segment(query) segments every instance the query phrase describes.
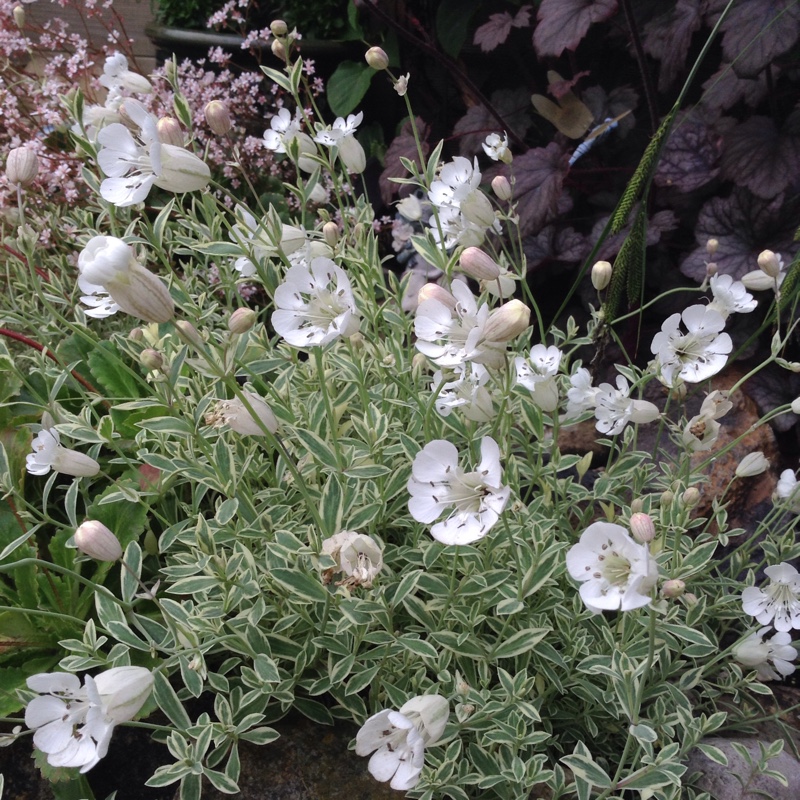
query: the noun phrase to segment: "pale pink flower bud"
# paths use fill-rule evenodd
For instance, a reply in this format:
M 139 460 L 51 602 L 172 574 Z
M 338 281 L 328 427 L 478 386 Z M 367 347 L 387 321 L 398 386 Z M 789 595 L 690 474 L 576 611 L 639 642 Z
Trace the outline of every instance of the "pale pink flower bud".
M 339 237 L 339 229 L 337 224 L 332 221 L 328 221 L 323 226 L 323 236 L 327 244 L 332 248 L 337 244 Z
M 175 323 L 176 328 L 183 339 L 189 343 L 202 348 L 205 343 L 202 337 L 194 325 L 185 320 L 180 320 Z
M 208 125 L 212 132 L 219 136 L 224 136 L 232 129 L 232 122 L 227 104 L 219 100 L 212 100 L 204 107 L 204 114 Z
M 379 71 L 387 69 L 389 65 L 389 60 L 385 51 L 379 47 L 375 46 L 368 49 L 365 55 L 365 59 L 368 65 L 374 70 Z
M 134 342 L 139 342 L 143 340 L 144 336 L 144 332 L 140 327 L 136 327 L 131 329 L 128 335 L 129 339 Z
M 706 265 L 706 277 L 709 278 L 714 277 L 718 272 L 718 265 L 714 262 L 708 262 Z
M 707 242 L 706 247 L 706 251 L 709 257 L 713 257 L 717 251 L 719 244 L 718 240 L 714 238 L 710 238 Z
M 434 299 L 453 310 L 457 307 L 457 302 L 454 296 L 448 291 L 437 284 L 431 283 L 427 283 L 419 290 L 418 297 L 418 304 L 430 299 Z
M 591 271 L 591 280 L 592 284 L 597 291 L 601 291 L 609 285 L 612 274 L 612 265 L 607 261 L 601 260 L 594 264 Z
M 26 16 L 25 11 L 23 6 L 18 5 L 13 8 L 13 15 L 14 21 L 16 25 L 19 29 L 23 29 L 25 25 Z
M 76 529 L 73 539 L 76 548 L 82 553 L 98 561 L 115 562 L 122 557 L 122 549 L 119 541 L 113 532 L 101 522 L 94 520 L 87 520 Z
M 500 273 L 500 267 L 489 255 L 479 248 L 474 247 L 467 247 L 460 256 L 459 263 L 461 271 L 473 278 L 480 281 L 487 281 L 496 280 Z
M 656 534 L 654 523 L 651 517 L 644 513 L 639 512 L 631 515 L 629 525 L 634 539 L 643 544 L 649 543 L 655 538 Z
M 183 130 L 178 120 L 172 117 L 161 117 L 157 123 L 157 130 L 159 141 L 164 144 L 167 144 L 179 147 L 183 147 L 185 142 Z
M 775 279 L 778 278 L 781 272 L 781 264 L 779 259 L 773 251 L 769 250 L 763 250 L 758 257 L 758 264 L 760 269 L 771 278 Z
M 499 200 L 506 201 L 510 200 L 512 196 L 512 188 L 508 179 L 505 176 L 499 175 L 492 180 L 491 185 L 493 191 Z
M 6 173 L 9 183 L 23 188 L 29 186 L 35 179 L 39 170 L 39 162 L 36 153 L 30 148 L 23 146 L 12 149 L 8 155 L 6 165 Z
M 270 30 L 273 35 L 277 37 L 285 36 L 288 32 L 288 27 L 285 21 L 279 19 L 275 19 L 270 24 Z
M 530 324 L 531 310 L 521 301 L 514 299 L 491 312 L 484 328 L 484 337 L 486 341 L 501 342 L 508 342 L 527 329 Z
M 669 579 L 663 584 L 661 592 L 663 597 L 669 599 L 674 599 L 682 596 L 685 592 L 685 582 L 679 579 Z
M 683 493 L 682 500 L 684 504 L 687 508 L 693 508 L 698 505 L 700 498 L 700 493 L 698 489 L 694 487 L 690 487 Z
M 239 308 L 230 315 L 228 322 L 228 329 L 235 334 L 242 334 L 252 329 L 258 316 L 254 310 L 247 308 Z
M 285 61 L 286 55 L 286 49 L 283 43 L 278 39 L 274 39 L 271 44 L 271 52 L 278 58 Z
M 644 503 L 643 498 L 634 498 L 631 503 L 631 513 L 640 513 L 643 511 Z
M 164 362 L 163 356 L 157 350 L 150 348 L 146 348 L 140 355 L 140 361 L 143 366 L 149 370 L 160 370 Z

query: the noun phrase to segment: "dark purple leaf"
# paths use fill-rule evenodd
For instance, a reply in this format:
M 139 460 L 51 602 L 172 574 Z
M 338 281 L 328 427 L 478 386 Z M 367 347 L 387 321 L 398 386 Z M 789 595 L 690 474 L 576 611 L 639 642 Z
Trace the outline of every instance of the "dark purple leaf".
M 583 100 L 593 114 L 596 121 L 600 122 L 608 118 L 615 118 L 627 111 L 632 111 L 637 107 L 639 97 L 637 92 L 632 87 L 626 86 L 617 87 L 607 94 L 601 86 L 593 86 L 583 91 Z M 634 114 L 629 114 L 619 120 L 617 128 L 617 135 L 625 136 L 634 127 L 636 120 Z
M 772 198 L 796 182 L 800 174 L 800 136 L 798 132 L 799 115 L 796 111 L 790 117 L 782 131 L 778 130 L 771 118 L 762 116 L 753 116 L 732 130 L 725 139 L 725 150 L 722 160 L 723 176 L 734 181 L 737 185 L 746 187 L 755 195 L 764 199 Z
M 454 136 L 459 137 L 459 154 L 468 157 L 483 153 L 481 144 L 490 132 L 500 132 L 500 125 L 482 104 L 470 108 L 467 112 L 454 126 Z M 492 105 L 505 120 L 505 131 L 513 131 L 520 139 L 524 137 L 532 122 L 530 110 L 530 95 L 525 89 L 501 89 L 493 93 L 490 99 Z
M 678 119 L 664 148 L 654 179 L 657 185 L 675 188 L 683 192 L 690 192 L 706 184 L 715 178 L 720 170 L 718 162 L 722 147 L 722 137 L 695 114 L 682 116 Z
M 513 27 L 520 28 L 529 26 L 531 23 L 530 18 L 532 6 L 526 5 L 521 7 L 515 16 L 512 23 Z
M 762 73 L 754 79 L 738 77 L 730 64 L 723 64 L 718 71 L 702 84 L 704 92 L 700 103 L 709 110 L 725 110 L 731 107 L 741 100 L 750 107 L 756 107 L 767 92 L 766 75 Z
M 569 79 L 565 79 L 552 69 L 547 72 L 548 78 L 548 85 L 547 89 L 548 93 L 558 100 L 569 94 L 572 90 L 583 77 L 590 75 L 588 70 L 581 71 L 575 74 Z
M 609 18 L 617 10 L 617 0 L 543 0 L 536 15 L 538 23 L 534 31 L 533 42 L 538 56 L 560 56 L 565 49 L 574 51 L 592 24 Z
M 382 199 L 388 205 L 394 196 L 400 193 L 401 185 L 393 182 L 391 178 L 406 178 L 410 176 L 399 160 L 402 156 L 419 164 L 419 158 L 416 144 L 411 125 L 410 120 L 403 125 L 400 133 L 391 143 L 387 149 L 384 159 L 384 169 L 379 178 L 379 183 Z M 416 120 L 423 151 L 427 155 L 429 148 L 425 140 L 429 128 L 419 116 Z
M 723 33 L 722 45 L 724 58 L 731 62 L 737 74 L 743 77 L 755 77 L 764 67 L 793 46 L 800 35 L 800 7 L 796 0 L 739 0 L 733 7 L 721 25 Z
M 576 231 L 571 226 L 559 231 L 554 239 L 553 244 L 555 252 L 554 258 L 559 261 L 570 262 L 582 262 L 588 254 L 590 247 L 586 237 Z
M 478 45 L 483 53 L 489 52 L 493 50 L 507 39 L 512 27 L 513 21 L 511 14 L 507 12 L 491 14 L 488 21 L 476 29 L 473 44 Z
M 800 394 L 800 375 L 794 374 L 774 364 L 770 364 L 751 378 L 746 385 L 746 393 L 756 402 L 760 414 L 764 415 L 782 405 L 790 403 Z M 779 432 L 785 432 L 796 424 L 798 417 L 793 414 L 783 414 L 774 418 L 771 423 Z
M 488 181 L 498 173 L 510 178 L 515 177 L 514 195 L 520 220 L 520 234 L 523 238 L 538 230 L 558 213 L 562 213 L 572 205 L 567 194 L 562 192 L 563 180 L 567 170 L 567 158 L 563 150 L 552 142 L 544 148 L 534 148 L 521 155 L 514 158 L 513 165 L 503 165 L 493 170 L 486 177 Z
M 700 27 L 702 23 L 701 5 L 700 0 L 677 0 L 673 8 L 645 25 L 644 49 L 650 55 L 661 62 L 658 87 L 660 91 L 667 91 L 679 73 L 686 68 L 686 57 L 693 35 Z
M 717 239 L 719 244 L 714 259 L 721 273 L 730 274 L 737 280 L 745 274 L 758 268 L 757 261 L 758 254 L 765 249 L 770 249 L 782 255 L 786 263 L 797 251 L 800 245 L 792 240 L 797 223 L 798 205 L 797 200 L 787 201 L 782 194 L 770 201 L 758 198 L 744 188 L 735 188 L 729 197 L 715 197 L 706 202 L 699 214 L 695 232 L 695 236 L 698 246 L 681 264 L 681 272 L 699 283 L 707 276 L 705 262 L 709 260 L 706 250 L 706 242 L 711 238 Z

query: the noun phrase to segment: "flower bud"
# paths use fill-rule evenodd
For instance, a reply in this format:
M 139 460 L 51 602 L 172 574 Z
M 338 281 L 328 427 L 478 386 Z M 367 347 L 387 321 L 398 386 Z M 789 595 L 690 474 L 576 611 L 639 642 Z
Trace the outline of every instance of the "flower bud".
M 594 264 L 591 271 L 591 280 L 592 284 L 597 291 L 601 291 L 609 285 L 612 274 L 612 265 L 607 261 L 601 260 Z
M 140 355 L 140 361 L 143 366 L 149 370 L 160 370 L 164 362 L 163 356 L 157 350 L 150 348 L 146 348 Z
M 37 176 L 39 169 L 39 162 L 36 153 L 30 147 L 22 146 L 11 150 L 8 155 L 6 165 L 6 173 L 9 183 L 23 188 L 31 185 Z
M 457 307 L 457 302 L 454 296 L 447 290 L 435 283 L 427 283 L 419 290 L 418 297 L 418 304 L 430 299 L 434 299 L 453 310 Z
M 682 596 L 685 592 L 685 582 L 679 579 L 671 579 L 664 582 L 661 592 L 662 596 L 667 599 L 675 599 Z
M 462 272 L 479 281 L 484 281 L 496 280 L 500 273 L 500 267 L 489 255 L 479 248 L 474 247 L 467 247 L 460 256 L 459 265 Z
M 758 257 L 758 265 L 761 270 L 770 277 L 774 279 L 778 278 L 781 272 L 782 264 L 779 256 L 770 250 L 763 250 Z
M 791 402 L 791 409 L 794 414 L 800 415 L 800 396 Z
M 513 193 L 511 185 L 508 179 L 505 176 L 499 175 L 492 179 L 491 186 L 493 191 L 498 199 L 502 201 L 507 201 L 511 199 Z
M 706 277 L 709 278 L 714 277 L 718 272 L 718 265 L 714 262 L 708 262 L 706 265 Z
M 273 35 L 277 37 L 285 36 L 288 32 L 288 28 L 286 22 L 277 18 L 270 23 L 270 30 Z
M 180 335 L 187 342 L 199 347 L 204 347 L 204 340 L 196 328 L 189 322 L 185 320 L 179 320 L 174 324 Z
M 412 376 L 416 379 L 418 379 L 426 368 L 428 363 L 427 357 L 421 353 L 416 353 L 412 358 Z
M 695 487 L 691 487 L 686 489 L 682 496 L 682 501 L 685 506 L 690 509 L 695 507 L 699 504 L 700 498 L 700 491 Z
M 629 524 L 634 539 L 643 544 L 649 543 L 655 538 L 656 534 L 654 523 L 651 517 L 643 513 L 639 512 L 631 515 Z
M 179 147 L 183 147 L 185 143 L 184 134 L 182 129 L 178 120 L 172 117 L 161 117 L 157 123 L 157 130 L 159 141 L 163 144 L 173 145 Z
M 204 113 L 207 124 L 214 134 L 221 136 L 227 135 L 232 127 L 232 122 L 228 108 L 226 104 L 219 100 L 212 100 L 205 105 L 204 109 Z
M 514 299 L 491 312 L 484 328 L 484 337 L 486 341 L 501 342 L 508 342 L 527 329 L 530 324 L 531 310 L 521 301 Z
M 365 59 L 368 65 L 373 69 L 377 71 L 386 70 L 389 65 L 389 60 L 387 54 L 382 48 L 375 46 L 368 49 L 365 55 Z
M 128 335 L 129 339 L 134 342 L 139 342 L 143 340 L 144 336 L 144 332 L 140 327 L 136 327 L 131 329 Z
M 337 244 L 339 237 L 339 229 L 337 224 L 333 221 L 329 221 L 324 224 L 322 230 L 325 241 L 332 249 Z
M 487 229 L 495 223 L 495 215 L 490 201 L 486 195 L 480 190 L 476 189 L 461 201 L 460 208 L 462 214 L 468 221 Z
M 634 498 L 631 503 L 631 512 L 634 514 L 643 512 L 644 502 L 642 498 Z
M 286 60 L 286 49 L 283 43 L 278 39 L 274 39 L 271 44 L 271 52 L 278 58 L 282 60 Z
M 242 334 L 252 329 L 257 319 L 257 315 L 255 311 L 251 309 L 242 307 L 235 310 L 228 319 L 228 330 L 235 334 Z
M 693 593 L 687 593 L 682 596 L 682 598 L 687 607 L 692 607 L 698 604 L 698 597 Z
M 716 254 L 719 244 L 718 240 L 714 238 L 710 238 L 707 242 L 706 247 L 706 251 L 709 257 L 712 257 Z
M 769 462 L 761 451 L 756 451 L 745 456 L 735 470 L 735 475 L 740 478 L 747 477 L 752 477 L 763 473 L 769 466 Z
M 119 560 L 122 556 L 122 549 L 119 541 L 113 532 L 101 522 L 94 520 L 88 520 L 77 528 L 73 537 L 74 544 L 81 553 L 99 561 L 112 562 Z
M 24 7 L 20 5 L 16 5 L 13 10 L 13 18 L 16 25 L 19 29 L 23 29 L 25 24 L 26 16 Z

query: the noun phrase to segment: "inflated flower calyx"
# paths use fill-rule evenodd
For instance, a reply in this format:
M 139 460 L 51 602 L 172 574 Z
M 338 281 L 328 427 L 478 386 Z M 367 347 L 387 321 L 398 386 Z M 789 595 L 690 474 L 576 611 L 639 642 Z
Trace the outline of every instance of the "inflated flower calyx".
M 655 538 L 656 534 L 654 523 L 651 517 L 644 513 L 639 512 L 632 514 L 629 522 L 632 535 L 639 543 L 646 544 L 650 542 Z
M 611 281 L 612 271 L 612 265 L 607 261 L 601 260 L 594 264 L 591 271 L 591 281 L 593 286 L 597 291 L 601 291 L 607 287 Z
M 13 149 L 9 152 L 6 163 L 6 176 L 10 184 L 25 188 L 30 186 L 38 175 L 39 167 L 39 161 L 35 152 L 30 148 L 26 146 L 22 146 Z
M 530 324 L 531 310 L 521 301 L 514 299 L 504 304 L 490 313 L 484 329 L 484 337 L 487 341 L 500 342 L 507 342 L 513 339 L 528 328 Z
M 700 493 L 698 489 L 694 487 L 690 487 L 683 492 L 682 498 L 683 504 L 688 508 L 694 508 L 700 503 Z
M 279 19 L 275 19 L 270 24 L 270 30 L 273 35 L 277 37 L 286 36 L 288 32 L 288 27 L 285 21 Z
M 500 267 L 489 255 L 479 248 L 472 246 L 465 249 L 462 253 L 459 259 L 459 266 L 462 272 L 471 277 L 479 281 L 485 281 L 496 280 L 500 273 Z
M 230 132 L 232 128 L 232 122 L 228 107 L 223 101 L 217 100 L 212 100 L 205 105 L 204 110 L 204 114 L 207 124 L 214 134 L 219 136 L 223 136 Z
M 498 175 L 491 182 L 491 186 L 494 193 L 499 200 L 504 201 L 510 200 L 512 196 L 512 188 L 508 179 L 504 176 Z
M 753 477 L 763 473 L 769 468 L 770 462 L 761 451 L 756 451 L 745 456 L 735 470 L 735 476 L 741 478 L 748 477 Z
M 245 308 L 239 308 L 230 315 L 228 322 L 228 329 L 235 334 L 243 334 L 252 329 L 255 324 L 257 318 L 257 314 L 253 309 Z
M 139 358 L 142 365 L 147 369 L 153 371 L 159 370 L 162 368 L 164 361 L 163 356 L 159 352 L 152 348 L 147 348 L 142 351 Z
M 365 55 L 365 59 L 368 65 L 373 69 L 377 71 L 386 70 L 389 65 L 389 61 L 388 56 L 382 48 L 375 46 L 368 49 Z
M 339 237 L 339 229 L 337 224 L 332 221 L 328 221 L 323 226 L 323 236 L 327 244 L 332 248 L 338 243 Z
M 455 309 L 457 305 L 457 300 L 452 294 L 438 284 L 428 283 L 423 286 L 419 291 L 418 296 L 418 305 L 427 300 L 435 300 L 443 304 L 451 310 Z
M 763 250 L 758 257 L 758 263 L 759 267 L 765 274 L 774 279 L 778 278 L 781 272 L 781 264 L 778 258 L 774 252 L 770 250 Z
M 663 597 L 667 599 L 675 599 L 682 596 L 685 592 L 685 582 L 679 579 L 671 579 L 664 582 L 661 592 Z
M 179 147 L 183 147 L 185 143 L 183 131 L 178 120 L 172 117 L 161 117 L 157 123 L 157 127 L 158 137 L 161 143 Z
M 73 543 L 78 550 L 85 555 L 96 560 L 106 562 L 115 562 L 122 557 L 123 552 L 119 541 L 113 532 L 101 522 L 94 520 L 88 520 L 77 528 L 73 537 Z

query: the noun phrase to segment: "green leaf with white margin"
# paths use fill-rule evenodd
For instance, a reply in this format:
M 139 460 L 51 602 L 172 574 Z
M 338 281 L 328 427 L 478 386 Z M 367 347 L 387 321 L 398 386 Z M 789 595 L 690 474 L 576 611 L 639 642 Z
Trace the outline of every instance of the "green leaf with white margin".
M 612 786 L 612 779 L 593 759 L 590 751 L 583 742 L 577 742 L 572 755 L 562 757 L 559 761 L 567 766 L 572 772 L 576 780 L 576 786 L 579 780 L 584 784 L 588 784 L 590 788 L 595 786 L 605 790 Z
M 364 62 L 342 61 L 328 80 L 327 85 L 327 99 L 332 112 L 338 116 L 345 116 L 353 112 L 362 100 L 365 95 L 376 72 Z
M 510 658 L 525 653 L 532 649 L 550 632 L 550 628 L 527 628 L 519 631 L 507 638 L 502 640 L 494 650 L 491 656 L 495 659 Z
M 728 758 L 725 752 L 719 748 L 708 744 L 699 743 L 696 747 L 702 754 L 710 760 L 724 767 L 728 767 Z
M 273 568 L 268 574 L 273 580 L 292 594 L 292 599 L 304 602 L 325 602 L 329 596 L 328 591 L 322 586 L 319 577 L 309 575 L 295 570 L 284 568 Z
M 154 673 L 154 685 L 153 690 L 155 699 L 159 707 L 179 730 L 185 730 L 191 726 L 191 721 L 187 713 L 173 688 L 164 674 L 157 670 Z
M 320 505 L 320 511 L 322 522 L 324 526 L 323 535 L 329 537 L 341 531 L 342 515 L 344 509 L 342 488 L 336 473 L 331 473 L 328 478 L 322 494 Z

